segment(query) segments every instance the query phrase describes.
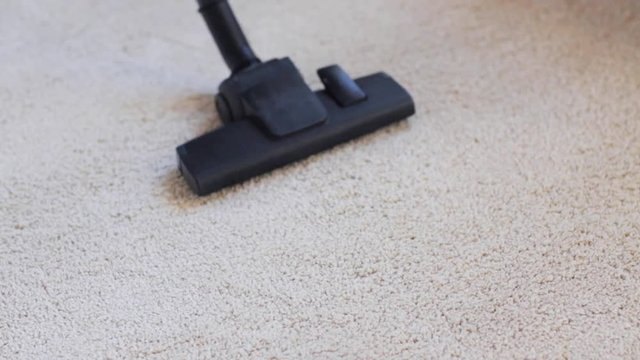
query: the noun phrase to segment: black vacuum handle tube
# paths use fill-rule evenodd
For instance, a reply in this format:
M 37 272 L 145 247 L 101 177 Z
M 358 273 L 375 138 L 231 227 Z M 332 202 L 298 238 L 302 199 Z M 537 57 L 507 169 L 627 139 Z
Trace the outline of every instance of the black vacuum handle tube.
M 260 61 L 251 48 L 227 0 L 198 0 L 200 11 L 206 22 L 226 63 L 233 73 L 237 72 L 254 64 L 260 63 Z

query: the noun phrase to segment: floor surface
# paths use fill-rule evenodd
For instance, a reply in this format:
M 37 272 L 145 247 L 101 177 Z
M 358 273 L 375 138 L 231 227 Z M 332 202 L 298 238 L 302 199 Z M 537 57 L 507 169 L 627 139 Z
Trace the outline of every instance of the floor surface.
M 385 69 L 414 94 L 418 115 L 403 123 L 207 198 L 193 197 L 177 172 L 174 147 L 219 125 L 212 96 L 227 72 L 192 1 L 4 0 L 0 23 L 0 359 L 99 358 L 191 359 L 195 358 L 254 359 L 640 358 L 640 1 L 428 0 L 232 0 L 254 47 L 263 58 L 290 55 L 312 85 L 320 87 L 315 69 L 337 62 L 357 77 Z

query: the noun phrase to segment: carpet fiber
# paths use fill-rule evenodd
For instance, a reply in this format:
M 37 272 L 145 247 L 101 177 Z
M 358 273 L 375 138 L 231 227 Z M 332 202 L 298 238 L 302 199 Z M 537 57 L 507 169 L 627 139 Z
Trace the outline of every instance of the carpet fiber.
M 176 170 L 175 146 L 219 126 L 211 95 L 228 73 L 192 1 L 4 0 L 0 23 L 0 359 L 99 358 L 411 359 L 420 358 L 640 358 L 640 5 L 639 1 L 421 0 L 232 0 L 258 54 L 263 58 L 290 55 L 310 83 L 319 88 L 315 69 L 338 62 L 356 77 L 385 69 L 414 94 L 418 114 L 405 122 L 206 198 L 193 197 Z

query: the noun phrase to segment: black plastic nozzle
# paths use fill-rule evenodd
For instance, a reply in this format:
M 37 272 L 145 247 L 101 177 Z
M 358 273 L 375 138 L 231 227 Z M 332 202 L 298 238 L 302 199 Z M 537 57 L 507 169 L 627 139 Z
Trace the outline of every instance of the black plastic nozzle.
M 227 0 L 198 0 L 200 11 L 205 20 L 226 63 L 232 72 L 235 73 L 252 65 L 260 63 L 260 59 L 255 55 L 238 22 Z
M 216 102 L 220 116 L 226 125 L 177 147 L 180 170 L 193 190 L 200 195 L 205 195 L 296 161 L 404 119 L 415 113 L 415 106 L 410 94 L 389 76 L 381 72 L 354 80 L 337 64 L 317 71 L 326 89 L 313 92 L 292 61 L 287 57 L 261 62 L 254 54 L 226 0 L 198 0 L 203 15 L 225 60 L 232 72 L 231 76 L 220 84 Z

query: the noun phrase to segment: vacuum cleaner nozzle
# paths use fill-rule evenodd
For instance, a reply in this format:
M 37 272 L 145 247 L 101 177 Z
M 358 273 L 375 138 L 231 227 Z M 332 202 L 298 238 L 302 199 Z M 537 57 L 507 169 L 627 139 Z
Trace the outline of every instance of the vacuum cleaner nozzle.
M 304 158 L 413 115 L 415 111 L 412 97 L 388 75 L 380 73 L 354 80 L 336 64 L 322 69 L 317 72 L 326 89 L 314 92 L 307 85 L 291 60 L 287 58 L 261 62 L 253 52 L 226 0 L 199 0 L 200 10 L 232 74 L 221 85 L 216 100 L 218 112 L 225 125 L 177 148 L 180 170 L 192 189 L 199 195 L 205 195 Z

